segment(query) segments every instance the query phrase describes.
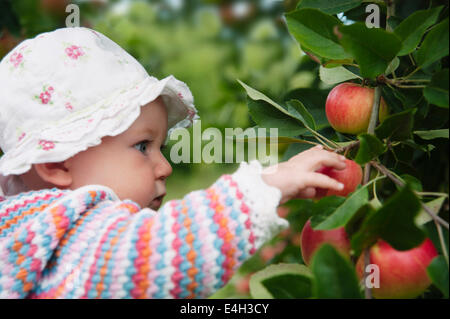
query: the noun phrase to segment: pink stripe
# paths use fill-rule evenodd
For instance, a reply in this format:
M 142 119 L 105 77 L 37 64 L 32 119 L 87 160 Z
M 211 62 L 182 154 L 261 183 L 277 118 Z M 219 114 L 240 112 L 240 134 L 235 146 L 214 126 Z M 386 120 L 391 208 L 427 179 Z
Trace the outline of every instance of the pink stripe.
M 175 267 L 175 273 L 170 277 L 175 287 L 169 291 L 174 298 L 178 298 L 178 296 L 181 292 L 181 287 L 180 289 L 179 283 L 183 275 L 182 274 L 179 269 L 179 265 L 182 261 L 182 257 L 179 253 L 179 248 L 181 245 L 181 241 L 178 236 L 178 232 L 182 225 L 179 225 L 177 220 L 179 213 L 173 205 L 171 214 L 174 219 L 174 223 L 172 227 L 172 230 L 175 235 L 175 238 L 172 244 L 173 249 L 176 251 L 176 255 L 171 264 Z
M 102 252 L 102 247 L 106 241 L 108 237 L 110 231 L 116 227 L 119 222 L 127 218 L 125 217 L 121 217 L 108 227 L 104 234 L 103 235 L 97 248 L 95 254 L 96 259 L 92 264 L 89 271 L 90 276 L 88 278 L 85 284 L 85 290 L 84 294 L 82 298 L 87 298 L 92 285 L 92 278 L 98 270 L 96 265 L 99 258 Z

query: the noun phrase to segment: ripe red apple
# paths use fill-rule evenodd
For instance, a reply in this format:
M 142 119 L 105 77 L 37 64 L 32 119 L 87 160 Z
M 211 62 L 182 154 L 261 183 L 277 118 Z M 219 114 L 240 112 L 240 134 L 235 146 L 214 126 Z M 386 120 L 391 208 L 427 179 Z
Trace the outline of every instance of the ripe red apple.
M 406 251 L 400 251 L 396 250 L 383 240 L 380 240 L 370 248 L 370 263 L 378 265 L 379 269 L 379 288 L 372 288 L 372 295 L 376 298 L 388 299 L 407 298 L 413 298 L 417 297 L 425 291 L 431 283 L 426 271 L 426 269 L 430 263 L 438 253 L 431 240 L 427 238 L 420 246 Z M 363 253 L 358 260 L 356 268 L 359 278 L 363 278 L 364 257 Z
M 346 168 L 342 170 L 338 170 L 331 167 L 323 167 L 316 171 L 326 175 L 344 184 L 344 188 L 340 191 L 332 189 L 328 189 L 316 188 L 316 193 L 315 198 L 318 199 L 325 196 L 329 196 L 333 195 L 345 197 L 356 189 L 358 185 L 360 185 L 362 181 L 363 175 L 362 169 L 357 163 L 352 160 L 346 159 Z
M 323 244 L 327 243 L 333 246 L 343 255 L 349 257 L 351 247 L 350 242 L 344 227 L 337 228 L 332 230 L 314 230 L 311 226 L 310 218 L 305 224 L 301 234 L 301 250 L 303 259 L 306 265 L 309 265 L 313 255 Z
M 335 130 L 342 133 L 357 134 L 367 131 L 370 119 L 374 95 L 374 89 L 363 87 L 357 84 L 348 82 L 340 84 L 333 88 L 328 95 L 326 103 L 326 115 L 329 122 Z M 382 97 L 379 110 L 379 119 L 381 123 L 388 114 L 388 108 L 386 103 Z

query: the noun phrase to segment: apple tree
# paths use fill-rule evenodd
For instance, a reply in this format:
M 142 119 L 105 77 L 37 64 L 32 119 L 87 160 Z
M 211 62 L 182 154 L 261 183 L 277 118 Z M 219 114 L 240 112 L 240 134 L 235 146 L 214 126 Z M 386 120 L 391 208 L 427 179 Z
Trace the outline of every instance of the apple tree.
M 319 143 L 330 151 L 343 154 L 363 170 L 358 185 L 345 194 L 328 194 L 322 192 L 313 199 L 292 200 L 282 208 L 292 227 L 283 234 L 285 241 L 273 241 L 271 256 L 265 258 L 264 246 L 259 255 L 271 265 L 249 277 L 250 296 L 257 298 L 449 298 L 448 219 L 448 182 L 449 34 L 448 1 L 425 1 L 301 0 L 295 9 L 284 15 L 289 32 L 316 67 L 320 80 L 316 88 L 295 90 L 288 93 L 278 102 L 239 80 L 246 92 L 249 114 L 257 127 L 278 128 L 278 143 L 289 144 L 283 160 Z M 354 171 L 349 170 L 341 181 L 354 178 Z M 306 249 L 313 259 L 305 265 Z M 388 111 L 380 112 L 387 105 Z M 271 136 L 258 136 L 267 139 Z

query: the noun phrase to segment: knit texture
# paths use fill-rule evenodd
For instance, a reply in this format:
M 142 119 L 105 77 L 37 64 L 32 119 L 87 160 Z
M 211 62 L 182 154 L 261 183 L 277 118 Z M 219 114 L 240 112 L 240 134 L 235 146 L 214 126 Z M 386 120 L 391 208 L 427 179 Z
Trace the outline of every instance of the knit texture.
M 279 190 L 264 183 L 260 176 L 261 168 L 259 162 L 254 161 L 249 164 L 243 162 L 234 174 L 221 176 L 215 183 L 205 190 L 192 191 L 182 199 L 169 201 L 156 212 L 148 208 L 141 209 L 133 200 L 120 200 L 110 188 L 98 185 L 88 185 L 75 190 L 61 190 L 56 188 L 22 193 L 16 196 L 0 197 L 0 298 L 201 298 L 209 296 L 226 284 L 240 265 L 253 254 L 262 244 L 288 225 L 286 220 L 279 218 L 276 211 L 281 195 Z M 250 191 L 247 185 L 253 185 Z

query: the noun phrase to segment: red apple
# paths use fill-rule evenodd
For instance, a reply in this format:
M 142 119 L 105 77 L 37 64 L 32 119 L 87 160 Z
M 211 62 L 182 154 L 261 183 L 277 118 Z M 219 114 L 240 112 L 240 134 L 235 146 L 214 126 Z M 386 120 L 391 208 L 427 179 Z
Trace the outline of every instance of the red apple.
M 331 245 L 335 247 L 342 255 L 349 257 L 351 247 L 349 239 L 347 235 L 344 227 L 337 228 L 332 230 L 314 230 L 311 226 L 310 219 L 305 224 L 301 234 L 301 250 L 303 259 L 305 264 L 309 265 L 313 255 L 322 245 L 326 243 Z
M 329 122 L 335 130 L 342 133 L 357 134 L 367 131 L 370 119 L 374 95 L 374 89 L 363 87 L 354 83 L 342 83 L 333 88 L 328 95 L 326 103 L 326 115 Z M 388 108 L 383 98 L 381 98 L 379 113 L 379 119 L 381 123 L 388 114 Z
M 331 167 L 323 167 L 316 171 L 326 175 L 344 184 L 344 188 L 340 191 L 332 189 L 328 189 L 316 188 L 316 193 L 315 198 L 318 199 L 325 196 L 329 196 L 333 195 L 346 197 L 347 195 L 356 190 L 357 186 L 361 184 L 363 176 L 362 168 L 355 162 L 346 158 L 346 168 L 342 170 L 338 170 Z
M 417 297 L 425 291 L 431 283 L 426 271 L 426 269 L 430 263 L 438 254 L 438 253 L 431 240 L 427 238 L 420 246 L 406 251 L 400 251 L 396 250 L 383 240 L 380 240 L 370 248 L 370 263 L 378 265 L 379 269 L 379 288 L 372 288 L 372 295 L 376 298 L 388 299 L 407 298 L 413 298 Z M 362 254 L 358 260 L 356 268 L 359 277 L 363 279 L 364 255 Z

